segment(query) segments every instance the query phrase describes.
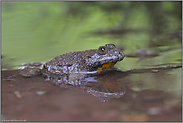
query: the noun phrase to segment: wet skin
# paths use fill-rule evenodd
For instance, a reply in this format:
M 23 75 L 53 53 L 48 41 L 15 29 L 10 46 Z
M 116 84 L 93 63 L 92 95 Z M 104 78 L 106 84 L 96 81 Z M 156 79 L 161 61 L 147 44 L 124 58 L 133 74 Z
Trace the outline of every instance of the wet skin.
M 36 67 L 32 68 L 30 66 L 26 66 L 21 70 L 19 74 L 26 77 L 30 77 L 35 75 L 42 74 L 49 76 L 56 75 L 62 76 L 66 75 L 79 76 L 75 78 L 81 78 L 85 76 L 90 74 L 95 75 L 105 71 L 106 70 L 111 68 L 118 62 L 124 59 L 124 53 L 120 50 L 116 48 L 114 44 L 106 44 L 105 46 L 101 46 L 97 49 L 94 49 L 76 52 L 67 53 L 56 57 L 41 66 L 41 68 Z

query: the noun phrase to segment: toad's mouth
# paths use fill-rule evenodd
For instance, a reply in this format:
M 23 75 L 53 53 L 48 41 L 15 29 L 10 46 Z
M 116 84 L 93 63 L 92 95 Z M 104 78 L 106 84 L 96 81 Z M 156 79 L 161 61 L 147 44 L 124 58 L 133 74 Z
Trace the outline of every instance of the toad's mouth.
M 111 62 L 103 64 L 100 66 L 99 65 L 97 69 L 98 73 L 100 73 L 108 69 L 113 67 L 116 63 L 117 62 Z

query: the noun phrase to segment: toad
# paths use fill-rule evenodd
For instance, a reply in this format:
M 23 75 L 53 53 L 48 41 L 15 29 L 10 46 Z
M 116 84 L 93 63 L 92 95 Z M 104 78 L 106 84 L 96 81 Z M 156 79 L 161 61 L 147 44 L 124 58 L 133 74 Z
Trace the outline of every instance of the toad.
M 124 53 L 120 50 L 116 48 L 114 44 L 106 44 L 105 46 L 101 46 L 97 49 L 93 49 L 89 50 L 74 52 L 67 53 L 56 57 L 45 63 L 40 66 L 42 67 L 32 67 L 29 65 L 21 67 L 22 70 L 19 73 L 21 76 L 28 77 L 41 74 L 48 76 L 61 76 L 59 77 L 68 76 L 73 80 L 77 79 L 81 79 L 82 78 L 87 76 L 85 75 L 96 75 L 101 73 L 112 68 L 117 62 L 121 61 L 124 57 Z

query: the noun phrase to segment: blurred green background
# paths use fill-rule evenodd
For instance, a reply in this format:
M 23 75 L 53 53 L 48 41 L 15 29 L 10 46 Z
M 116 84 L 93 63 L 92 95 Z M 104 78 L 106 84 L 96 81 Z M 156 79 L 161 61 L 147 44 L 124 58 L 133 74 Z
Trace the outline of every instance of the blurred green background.
M 38 1 L 31 2 L 27 1 L 25 2 L 19 1 L 15 2 L 5 1 L 1 1 L 1 47 L 2 69 L 17 69 L 16 65 L 20 65 L 24 62 L 31 62 L 33 61 L 46 62 L 55 57 L 61 54 L 76 51 L 95 49 L 108 43 L 112 43 L 121 49 L 122 49 L 126 56 L 124 60 L 116 65 L 120 69 L 123 71 L 146 66 L 171 63 L 182 63 L 182 1 L 144 2 L 126 2 L 122 1 L 114 2 L 107 2 L 103 1 L 99 2 L 73 2 L 55 1 L 51 2 L 45 1 L 38 2 Z

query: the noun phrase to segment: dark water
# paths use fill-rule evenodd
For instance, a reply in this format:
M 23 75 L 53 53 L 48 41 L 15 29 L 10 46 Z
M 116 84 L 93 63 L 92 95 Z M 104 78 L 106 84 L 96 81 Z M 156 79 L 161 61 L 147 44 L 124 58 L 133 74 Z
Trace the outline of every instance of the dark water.
M 7 120 L 11 119 L 15 120 L 20 119 L 28 121 L 99 121 L 181 121 L 181 110 L 182 105 L 181 86 L 181 81 L 177 82 L 174 80 L 178 79 L 181 80 L 181 75 L 179 74 L 169 74 L 173 71 L 179 73 L 181 73 L 181 68 L 175 68 L 177 69 L 157 70 L 146 70 L 146 72 L 138 70 L 138 71 L 133 70 L 127 72 L 123 72 L 112 70 L 93 78 L 89 77 L 85 81 L 79 82 L 75 85 L 67 84 L 50 81 L 45 81 L 44 76 L 36 76 L 31 78 L 27 78 L 20 76 L 15 76 L 8 79 L 6 78 L 12 75 L 16 75 L 18 71 L 2 71 L 2 116 L 3 120 Z

